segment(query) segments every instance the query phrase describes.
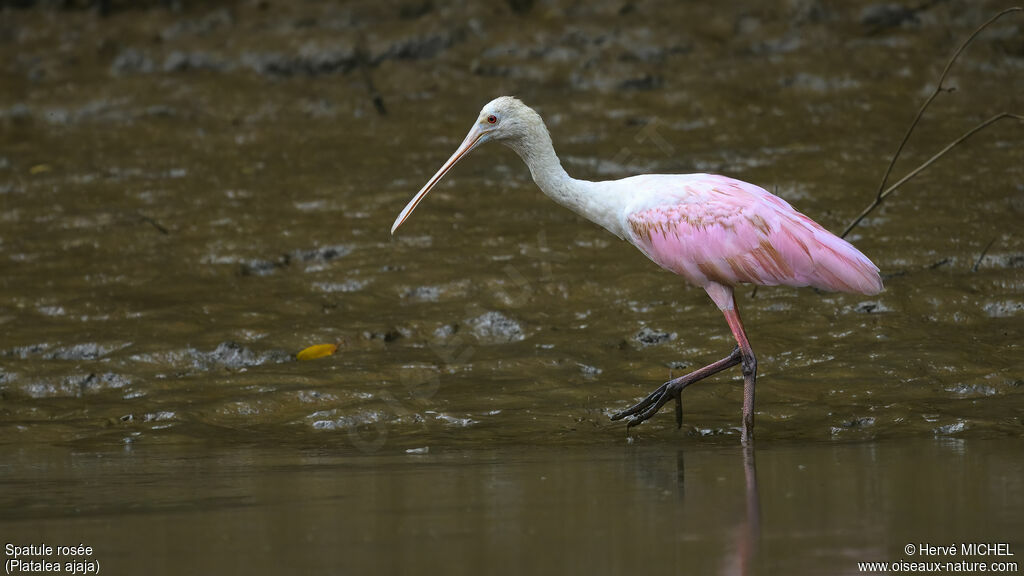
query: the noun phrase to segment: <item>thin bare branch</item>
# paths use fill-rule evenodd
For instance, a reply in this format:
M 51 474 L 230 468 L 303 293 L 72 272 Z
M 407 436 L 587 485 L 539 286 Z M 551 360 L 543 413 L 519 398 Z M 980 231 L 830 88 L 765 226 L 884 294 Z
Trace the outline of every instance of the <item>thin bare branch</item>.
M 1012 7 L 1001 12 L 991 18 L 980 26 L 961 44 L 948 61 L 939 78 L 932 92 L 923 104 L 906 132 L 890 162 L 879 186 L 877 194 L 881 194 L 901 153 L 924 113 L 931 103 L 943 90 L 943 84 L 952 66 L 961 54 L 980 32 L 1000 18 L 1010 13 L 1024 10 L 1022 7 Z
M 988 251 L 996 241 L 997 238 L 993 237 L 986 245 L 981 252 L 981 253 L 972 268 L 972 272 L 977 272 Z
M 997 115 L 984 122 L 966 133 L 892 186 L 885 188 L 895 165 L 911 136 L 926 110 L 938 95 L 947 90 L 943 85 L 951 68 L 961 54 L 985 28 L 1008 14 L 1024 11 L 1024 7 L 1011 7 L 1000 12 L 978 27 L 955 51 L 944 68 L 932 92 L 921 106 L 896 150 L 883 176 L 874 200 L 858 217 L 851 222 L 840 236 L 844 237 L 862 221 L 864 217 L 878 206 L 887 195 L 931 164 L 944 154 L 971 135 L 996 121 L 1007 117 L 1020 119 L 1021 116 L 1005 112 Z
M 879 192 L 875 199 L 847 226 L 840 236 L 844 237 L 855 227 L 888 196 L 898 188 L 927 168 L 951 150 L 979 131 L 996 122 L 1003 119 L 1015 119 L 1019 121 L 1024 121 L 1024 116 L 1010 113 L 1004 112 L 992 117 L 977 125 L 946 146 L 926 161 L 889 187 Z

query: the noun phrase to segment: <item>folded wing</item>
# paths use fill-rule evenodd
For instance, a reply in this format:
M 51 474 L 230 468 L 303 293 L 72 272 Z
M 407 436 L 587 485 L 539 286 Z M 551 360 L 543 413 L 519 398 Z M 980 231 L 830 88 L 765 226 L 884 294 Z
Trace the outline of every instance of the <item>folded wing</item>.
M 636 185 L 649 186 L 651 191 L 626 210 L 624 227 L 631 241 L 657 264 L 686 278 L 696 285 L 705 286 L 712 282 L 733 286 L 742 283 L 766 285 L 813 286 L 824 290 L 876 294 L 883 288 L 877 267 L 852 245 L 829 232 L 779 198 L 752 184 L 716 175 L 695 174 L 680 176 L 637 177 Z

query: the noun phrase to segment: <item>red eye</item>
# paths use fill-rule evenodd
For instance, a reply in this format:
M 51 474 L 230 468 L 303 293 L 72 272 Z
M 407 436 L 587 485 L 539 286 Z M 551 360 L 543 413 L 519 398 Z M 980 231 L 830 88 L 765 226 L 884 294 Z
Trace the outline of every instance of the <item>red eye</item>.
M 497 117 L 494 115 L 489 115 L 487 118 L 487 122 L 491 124 L 495 124 L 497 121 Z

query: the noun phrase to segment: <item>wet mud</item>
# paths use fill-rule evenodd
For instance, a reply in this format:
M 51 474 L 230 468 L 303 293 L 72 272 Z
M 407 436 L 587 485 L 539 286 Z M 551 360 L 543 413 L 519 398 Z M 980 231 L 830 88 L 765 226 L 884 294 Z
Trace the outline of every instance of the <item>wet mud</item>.
M 114 1 L 105 17 L 92 9 L 0 8 L 0 425 L 5 443 L 104 445 L 146 442 L 291 442 L 371 451 L 512 444 L 617 444 L 626 432 L 607 415 L 632 403 L 672 374 L 718 359 L 732 349 L 725 323 L 704 294 L 657 268 L 629 246 L 543 198 L 514 154 L 498 146 L 484 147 L 456 168 L 394 239 L 387 232 L 396 213 L 458 144 L 480 106 L 496 95 L 516 93 L 544 115 L 563 163 L 575 177 L 606 179 L 644 172 L 721 172 L 771 189 L 835 232 L 869 202 L 895 146 L 955 45 L 999 7 L 994 2 L 943 2 L 916 10 L 888 4 L 799 1 L 721 6 L 640 2 L 467 4 L 352 2 L 179 4 L 132 7 Z M 1024 169 L 1021 126 L 1006 122 L 984 131 L 909 183 L 853 232 L 850 239 L 882 268 L 887 290 L 874 298 L 781 288 L 741 291 L 740 306 L 759 359 L 758 440 L 867 440 L 903 437 L 1019 437 L 1024 428 L 1024 296 Z M 1024 106 L 1022 19 L 1007 18 L 980 36 L 952 71 L 948 92 L 928 111 L 895 174 L 899 176 L 985 117 Z M 735 442 L 741 389 L 738 372 L 688 389 L 682 432 L 664 415 L 634 431 L 637 439 L 726 437 Z M 318 343 L 339 343 L 337 355 L 308 362 L 294 362 L 295 352 Z

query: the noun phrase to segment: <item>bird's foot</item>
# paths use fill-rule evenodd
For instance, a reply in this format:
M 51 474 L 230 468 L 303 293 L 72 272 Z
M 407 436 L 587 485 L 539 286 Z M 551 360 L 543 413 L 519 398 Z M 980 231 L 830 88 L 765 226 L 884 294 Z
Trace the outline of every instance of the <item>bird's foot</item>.
M 610 420 L 618 420 L 628 417 L 627 423 L 627 429 L 642 423 L 650 418 L 655 414 L 669 401 L 674 399 L 676 403 L 676 416 L 677 428 L 682 426 L 682 416 L 681 393 L 684 387 L 693 382 L 685 380 L 688 375 L 667 381 L 637 404 L 625 410 L 612 415 Z
M 618 420 L 628 417 L 627 424 L 627 429 L 640 424 L 652 417 L 670 400 L 676 400 L 676 408 L 675 412 L 677 427 L 682 427 L 682 416 L 681 393 L 688 385 L 740 363 L 742 354 L 737 346 L 730 355 L 716 362 L 683 376 L 667 381 L 634 406 L 612 415 L 611 420 Z

